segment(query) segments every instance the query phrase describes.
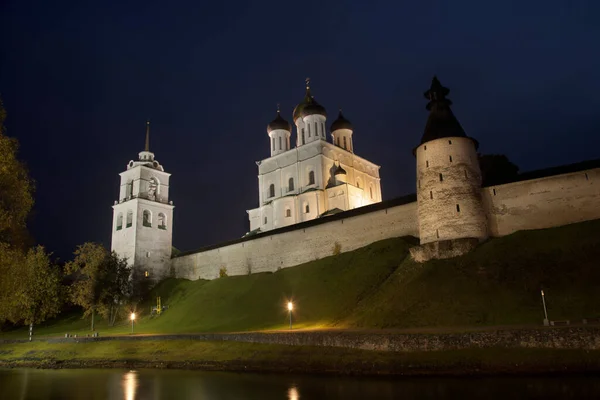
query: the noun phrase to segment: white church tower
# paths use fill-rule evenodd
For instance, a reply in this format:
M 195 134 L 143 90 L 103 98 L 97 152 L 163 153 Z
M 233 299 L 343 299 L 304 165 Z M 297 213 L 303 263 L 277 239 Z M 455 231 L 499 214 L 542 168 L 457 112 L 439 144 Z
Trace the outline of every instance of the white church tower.
M 131 265 L 146 277 L 154 281 L 158 281 L 169 274 L 171 254 L 172 253 L 173 205 L 169 200 L 169 182 L 170 174 L 165 172 L 162 166 L 155 160 L 154 155 L 149 149 L 149 123 L 147 121 L 145 149 L 139 153 L 139 160 L 128 162 L 126 171 L 120 173 L 121 179 L 120 185 L 119 198 L 113 205 L 113 228 L 111 249 L 120 256 L 126 258 Z

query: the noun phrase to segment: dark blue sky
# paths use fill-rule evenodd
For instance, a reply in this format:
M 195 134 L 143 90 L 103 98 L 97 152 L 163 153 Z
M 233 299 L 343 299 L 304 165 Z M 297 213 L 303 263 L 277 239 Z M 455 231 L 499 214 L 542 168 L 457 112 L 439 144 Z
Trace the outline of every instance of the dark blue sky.
M 505 153 L 524 171 L 599 157 L 600 139 L 600 30 L 598 1 L 446 1 L 200 2 L 196 1 L 92 2 L 65 2 L 6 0 L 0 2 L 0 92 L 8 113 L 7 130 L 21 142 L 21 155 L 37 182 L 36 205 L 31 228 L 37 240 L 65 260 L 80 243 L 97 240 L 110 246 L 112 203 L 118 196 L 118 175 L 143 147 L 145 119 L 152 120 L 151 149 L 172 176 L 171 197 L 175 204 L 174 246 L 187 250 L 242 236 L 248 227 L 246 210 L 258 206 L 256 161 L 270 155 L 266 125 L 275 115 L 276 104 L 280 102 L 286 119 L 304 94 L 304 77 L 311 76 L 314 97 L 329 110 L 331 123 L 339 106 L 355 126 L 354 140 L 356 153 L 382 166 L 381 173 L 384 200 L 414 192 L 415 168 L 411 151 L 420 139 L 427 116 L 423 94 L 435 73 L 450 90 L 455 112 L 467 134 L 479 140 L 482 153 Z

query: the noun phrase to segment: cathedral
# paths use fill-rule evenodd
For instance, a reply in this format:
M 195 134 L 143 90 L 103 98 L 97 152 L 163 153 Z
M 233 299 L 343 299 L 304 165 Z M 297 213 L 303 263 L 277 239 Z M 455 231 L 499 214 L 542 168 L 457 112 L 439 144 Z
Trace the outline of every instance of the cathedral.
M 330 142 L 327 133 L 327 113 L 324 107 L 319 104 L 311 92 L 310 82 L 307 78 L 305 98 L 294 108 L 292 116 L 296 133 L 296 145 L 291 147 L 292 126 L 281 114 L 279 109 L 275 118 L 267 127 L 271 157 L 257 162 L 258 174 L 259 207 L 247 211 L 250 224 L 250 235 L 310 220 L 375 203 L 381 202 L 381 186 L 379 174 L 379 166 L 355 154 L 353 139 L 354 130 L 352 124 L 343 115 L 341 109 L 337 118 L 330 126 Z

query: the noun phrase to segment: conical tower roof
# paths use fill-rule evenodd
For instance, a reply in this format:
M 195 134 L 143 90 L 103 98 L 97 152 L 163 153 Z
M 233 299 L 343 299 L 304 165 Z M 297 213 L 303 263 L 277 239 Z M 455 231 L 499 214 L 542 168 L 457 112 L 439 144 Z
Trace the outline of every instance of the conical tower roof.
M 430 112 L 423 135 L 421 140 L 421 144 L 437 139 L 449 137 L 467 137 L 462 127 L 450 108 L 452 102 L 445 97 L 449 94 L 449 89 L 443 86 L 435 75 L 432 80 L 431 87 L 423 94 L 429 101 L 426 107 Z

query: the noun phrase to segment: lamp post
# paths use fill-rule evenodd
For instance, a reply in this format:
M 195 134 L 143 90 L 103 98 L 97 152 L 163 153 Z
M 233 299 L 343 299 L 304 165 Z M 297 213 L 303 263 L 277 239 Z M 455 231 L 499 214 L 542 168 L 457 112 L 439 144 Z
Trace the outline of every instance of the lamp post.
M 134 312 L 132 312 L 130 316 L 131 322 L 131 332 L 133 335 L 134 331 L 134 324 L 135 318 L 136 316 Z
M 541 293 L 543 305 L 545 318 L 543 322 L 544 326 L 549 326 L 549 322 L 547 313 L 544 290 L 541 290 Z
M 289 301 L 287 306 L 289 314 L 289 325 L 290 331 L 292 328 L 292 319 L 293 303 L 290 301 Z

